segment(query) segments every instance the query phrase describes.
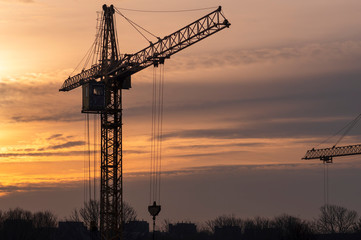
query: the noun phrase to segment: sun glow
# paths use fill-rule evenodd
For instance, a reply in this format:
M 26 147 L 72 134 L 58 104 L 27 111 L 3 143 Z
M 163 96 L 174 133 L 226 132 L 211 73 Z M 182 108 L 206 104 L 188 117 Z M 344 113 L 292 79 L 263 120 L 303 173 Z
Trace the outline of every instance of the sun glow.
M 19 64 L 15 61 L 13 61 L 17 58 L 7 50 L 1 49 L 0 50 L 0 81 L 4 79 L 4 78 L 8 78 L 7 79 L 14 75 L 14 74 L 19 73 L 19 68 L 20 70 Z
M 5 73 L 6 69 L 5 62 L 4 60 L 0 58 L 0 79 L 2 78 Z

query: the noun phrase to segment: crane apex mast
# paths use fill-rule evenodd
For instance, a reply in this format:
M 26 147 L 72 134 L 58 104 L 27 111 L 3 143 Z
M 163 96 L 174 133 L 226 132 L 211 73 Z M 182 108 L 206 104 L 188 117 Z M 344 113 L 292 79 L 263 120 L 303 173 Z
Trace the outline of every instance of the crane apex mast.
M 114 7 L 115 6 L 111 5 L 108 7 L 105 3 L 102 7 L 104 12 L 107 11 L 109 11 L 110 10 L 112 15 L 113 13 L 114 15 L 115 9 L 114 11 Z

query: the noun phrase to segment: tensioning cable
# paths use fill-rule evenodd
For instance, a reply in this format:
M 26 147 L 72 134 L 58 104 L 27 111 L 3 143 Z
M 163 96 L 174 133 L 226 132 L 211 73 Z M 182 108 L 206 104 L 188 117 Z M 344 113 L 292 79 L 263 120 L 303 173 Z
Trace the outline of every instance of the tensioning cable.
M 202 8 L 191 9 L 173 10 L 142 10 L 138 9 L 120 8 L 118 6 L 118 9 L 126 11 L 140 12 L 147 13 L 169 13 L 186 12 L 200 11 L 214 9 L 218 8 L 218 6 L 214 7 L 210 7 Z

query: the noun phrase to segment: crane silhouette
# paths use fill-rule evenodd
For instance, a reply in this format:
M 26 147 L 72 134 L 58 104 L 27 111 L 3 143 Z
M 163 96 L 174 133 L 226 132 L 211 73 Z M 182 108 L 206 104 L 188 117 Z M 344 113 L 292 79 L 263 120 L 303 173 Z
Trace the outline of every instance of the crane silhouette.
M 332 163 L 334 157 L 340 157 L 344 156 L 357 155 L 361 154 L 361 144 L 356 144 L 358 145 L 350 145 L 335 147 L 336 146 L 329 148 L 315 149 L 307 150 L 305 156 L 301 159 L 306 160 L 319 159 L 327 163 Z
M 101 238 L 105 240 L 122 239 L 123 220 L 123 163 L 122 124 L 122 89 L 131 89 L 131 76 L 136 73 L 152 65 L 164 64 L 164 61 L 174 54 L 230 26 L 228 21 L 221 12 L 221 7 L 177 31 L 162 38 L 158 38 L 158 41 L 133 54 L 119 54 L 117 43 L 114 19 L 115 7 L 103 5 L 101 24 L 101 45 L 100 58 L 98 63 L 65 80 L 59 91 L 69 91 L 81 86 L 83 90 L 83 103 L 82 112 L 100 114 L 101 122 L 101 157 L 100 210 L 100 226 Z

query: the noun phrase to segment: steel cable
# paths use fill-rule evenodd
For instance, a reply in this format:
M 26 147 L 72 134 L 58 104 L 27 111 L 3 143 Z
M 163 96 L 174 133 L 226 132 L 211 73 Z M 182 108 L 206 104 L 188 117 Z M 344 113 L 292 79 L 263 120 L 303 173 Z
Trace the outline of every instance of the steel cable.
M 209 7 L 203 8 L 191 9 L 173 10 L 141 10 L 137 9 L 119 8 L 120 7 L 116 8 L 119 9 L 127 11 L 139 12 L 156 13 L 169 13 L 184 12 L 201 11 L 205 10 L 214 9 L 218 8 L 218 6 L 216 7 Z
M 133 21 L 128 18 L 123 14 L 116 8 L 115 8 L 117 13 L 125 19 L 126 19 L 131 26 L 144 38 L 150 43 L 152 42 L 137 28 L 139 28 L 146 32 L 150 35 L 154 37 L 155 38 L 159 39 L 159 37 L 142 27 Z
M 361 118 L 361 114 L 360 113 L 357 117 L 350 122 L 348 123 L 342 128 L 334 134 L 330 136 L 323 141 L 316 145 L 314 148 L 316 148 L 321 145 L 327 142 L 331 139 L 338 135 L 343 131 L 345 130 L 345 131 L 339 138 L 334 145 L 335 146 L 344 138 L 355 125 L 359 122 Z

